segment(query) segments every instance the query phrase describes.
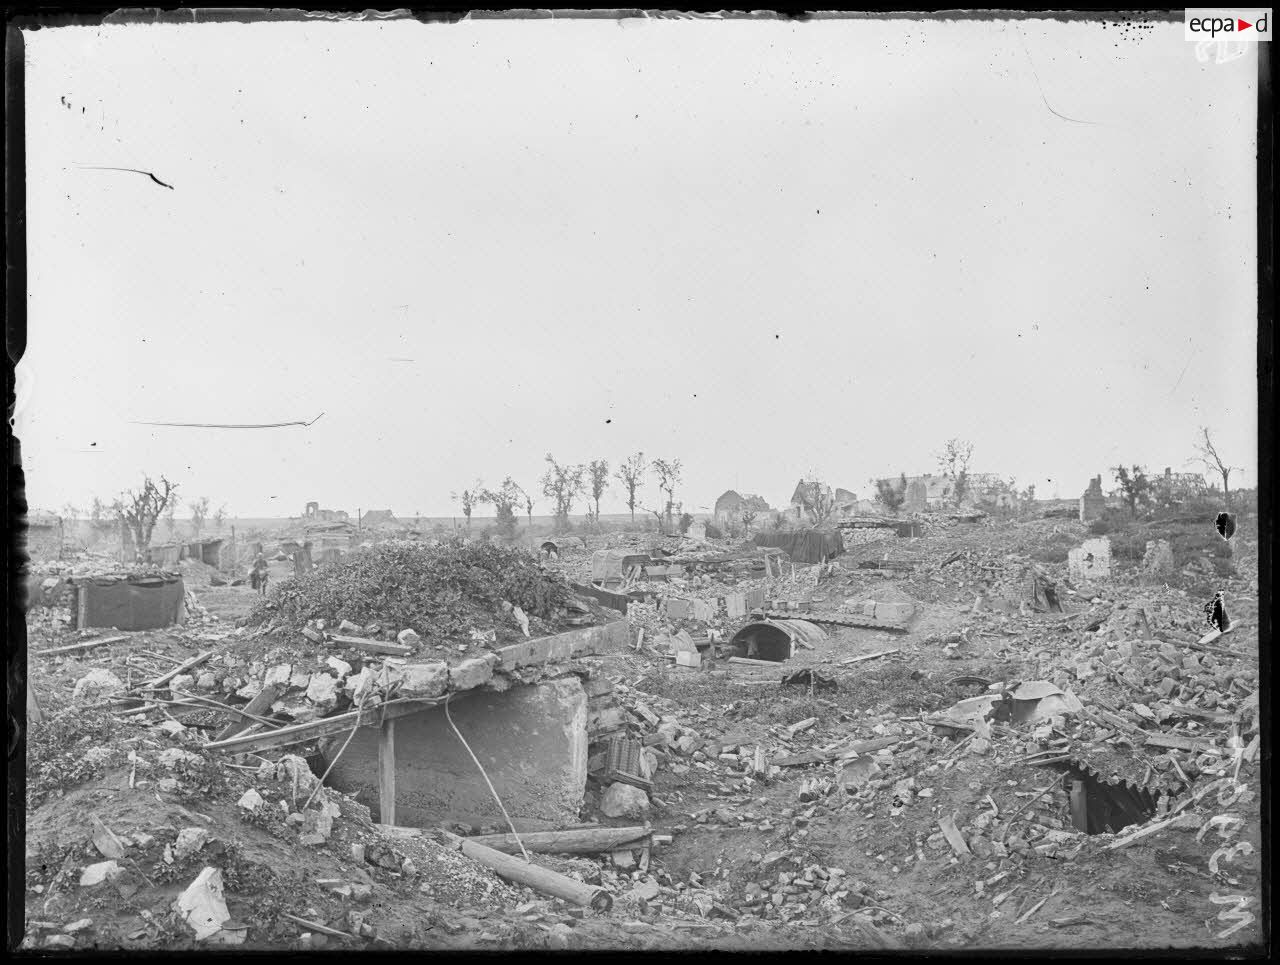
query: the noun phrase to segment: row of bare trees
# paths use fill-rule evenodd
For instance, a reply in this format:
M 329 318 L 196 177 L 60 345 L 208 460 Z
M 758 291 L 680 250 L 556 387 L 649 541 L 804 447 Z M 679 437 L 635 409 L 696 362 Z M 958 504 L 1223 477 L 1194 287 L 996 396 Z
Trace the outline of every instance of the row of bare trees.
M 550 501 L 555 530 L 562 533 L 570 528 L 570 517 L 575 505 L 582 500 L 587 500 L 586 515 L 590 524 L 599 524 L 601 498 L 616 482 L 626 494 L 626 503 L 634 522 L 636 509 L 652 513 L 669 532 L 681 505 L 676 503 L 676 490 L 682 478 L 681 460 L 646 459 L 643 452 L 637 452 L 623 459 L 613 471 L 608 460 L 600 459 L 578 464 L 562 463 L 549 452 L 545 457 L 546 468 L 538 481 L 541 495 Z M 516 511 L 522 508 L 531 527 L 535 502 L 532 496 L 508 475 L 497 488 L 489 487 L 478 481 L 469 488 L 453 492 L 450 497 L 460 505 L 468 529 L 479 505 L 494 506 L 496 528 L 501 535 L 513 535 L 517 526 Z M 654 476 L 660 499 L 655 509 L 641 503 L 641 491 L 650 472 Z
M 132 544 L 138 553 L 145 553 L 150 546 L 157 526 L 163 519 L 169 539 L 178 538 L 178 524 L 175 516 L 179 505 L 177 484 L 160 475 L 158 482 L 145 474 L 141 487 L 124 491 L 109 503 L 95 496 L 86 511 L 68 502 L 62 508 L 63 517 L 74 522 L 87 518 L 90 531 L 96 539 L 116 530 Z M 211 499 L 202 496 L 186 505 L 190 515 L 190 533 L 193 538 L 199 538 L 210 523 L 214 532 L 221 532 L 228 517 L 226 506 L 221 506 L 211 512 Z

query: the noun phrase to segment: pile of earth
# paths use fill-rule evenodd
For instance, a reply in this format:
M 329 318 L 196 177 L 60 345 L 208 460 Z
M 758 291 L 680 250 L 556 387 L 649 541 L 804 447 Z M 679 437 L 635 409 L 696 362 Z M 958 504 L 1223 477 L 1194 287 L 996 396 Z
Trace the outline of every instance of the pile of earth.
M 499 637 L 521 635 L 510 609 L 517 606 L 529 619 L 531 635 L 553 632 L 581 621 L 568 613 L 580 609 L 569 584 L 561 576 L 545 571 L 534 557 L 521 550 L 493 544 L 452 542 L 434 547 L 401 543 L 379 545 L 274 587 L 246 620 L 252 625 L 289 623 L 299 626 L 316 619 L 333 625 L 345 620 L 365 626 L 410 627 L 427 638 L 467 640 L 477 632 L 496 631 Z

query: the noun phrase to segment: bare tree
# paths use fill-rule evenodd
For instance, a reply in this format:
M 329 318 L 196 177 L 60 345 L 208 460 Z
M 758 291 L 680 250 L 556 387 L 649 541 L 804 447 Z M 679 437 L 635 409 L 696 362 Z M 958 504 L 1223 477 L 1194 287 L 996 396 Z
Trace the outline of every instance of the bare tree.
M 548 467 L 541 480 L 543 494 L 554 502 L 555 525 L 557 532 L 567 531 L 570 525 L 569 518 L 573 503 L 584 491 L 586 467 L 580 464 L 572 465 L 560 465 L 549 452 L 545 457 Z
M 944 475 L 954 479 L 953 488 L 955 502 L 958 506 L 967 494 L 968 486 L 968 473 L 973 447 L 973 443 L 953 437 L 945 443 L 942 451 L 936 455 L 940 469 Z
M 886 479 L 876 479 L 877 494 L 879 501 L 892 513 L 896 514 L 906 500 L 907 480 L 904 472 L 895 484 Z
M 1136 510 L 1139 503 L 1145 506 L 1150 505 L 1152 490 L 1152 484 L 1142 467 L 1135 465 L 1129 469 L 1121 465 L 1113 468 L 1113 472 L 1119 486 L 1119 493 L 1131 509 L 1131 516 L 1136 516 Z
M 633 524 L 635 519 L 636 499 L 636 493 L 646 471 L 647 465 L 642 452 L 637 452 L 625 460 L 619 467 L 615 475 L 618 480 L 622 482 L 628 493 L 628 504 Z
M 479 492 L 483 488 L 478 482 L 474 489 L 465 489 L 459 492 L 451 492 L 451 499 L 460 503 L 466 520 L 465 527 L 469 531 L 473 512 L 479 500 Z
M 496 526 L 500 534 L 509 537 L 514 535 L 516 528 L 515 508 L 520 502 L 523 492 L 517 484 L 508 475 L 497 490 L 483 488 L 477 493 L 478 501 L 494 505 L 496 514 Z
M 207 496 L 187 504 L 191 514 L 191 526 L 193 537 L 199 538 L 209 511 L 210 501 Z
M 608 487 L 609 483 L 609 463 L 605 460 L 592 460 L 587 469 L 591 495 L 595 505 L 595 522 L 599 524 L 600 510 L 600 498 Z
M 657 459 L 652 462 L 652 467 L 658 476 L 658 483 L 660 490 L 666 493 L 665 507 L 667 516 L 668 528 L 671 526 L 675 487 L 680 483 L 682 472 L 681 461 L 677 459 L 669 461 Z
M 527 524 L 530 536 L 532 532 L 532 515 L 534 506 L 534 502 L 531 496 L 518 485 L 512 483 L 519 496 L 523 501 L 523 506 L 527 515 Z
M 140 490 L 126 490 L 113 505 L 117 517 L 132 535 L 137 553 L 144 553 L 149 548 L 156 523 L 161 517 L 172 518 L 172 509 L 176 504 L 178 487 L 161 475 L 159 486 L 148 475 Z
M 227 516 L 227 509 L 225 505 L 222 505 L 213 513 L 211 519 L 216 533 L 220 533 L 225 523 Z
M 1224 504 L 1228 509 L 1230 507 L 1229 476 L 1231 472 L 1241 468 L 1226 464 L 1218 453 L 1211 439 L 1209 428 L 1201 427 L 1204 441 L 1195 447 L 1207 469 L 1211 472 L 1217 472 L 1222 476 Z

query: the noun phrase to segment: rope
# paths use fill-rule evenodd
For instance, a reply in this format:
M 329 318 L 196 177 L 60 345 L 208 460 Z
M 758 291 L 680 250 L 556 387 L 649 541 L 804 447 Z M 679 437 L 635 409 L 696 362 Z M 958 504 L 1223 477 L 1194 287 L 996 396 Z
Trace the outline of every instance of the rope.
M 367 690 L 359 702 L 355 723 L 345 742 L 329 764 L 319 781 L 306 800 L 301 811 L 305 811 L 315 796 L 322 788 L 325 780 L 355 735 L 361 724 L 361 717 L 365 701 L 371 691 Z
M 526 862 L 533 863 L 506 809 L 479 760 L 452 720 L 449 708 L 450 699 L 448 697 L 444 704 L 445 716 L 451 728 L 475 763 L 503 814 L 513 835 L 523 854 Z

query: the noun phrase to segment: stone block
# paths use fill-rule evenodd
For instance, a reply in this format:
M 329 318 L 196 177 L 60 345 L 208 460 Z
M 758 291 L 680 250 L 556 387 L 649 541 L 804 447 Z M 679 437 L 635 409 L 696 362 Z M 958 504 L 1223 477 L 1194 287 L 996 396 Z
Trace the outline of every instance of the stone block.
M 449 690 L 454 691 L 462 691 L 476 688 L 487 682 L 492 677 L 494 669 L 498 662 L 496 657 L 489 652 L 483 655 L 465 660 L 457 665 L 449 668 Z
M 423 664 L 406 664 L 400 668 L 401 679 L 399 695 L 407 697 L 434 697 L 442 695 L 448 687 L 449 679 L 449 666 L 442 661 Z

